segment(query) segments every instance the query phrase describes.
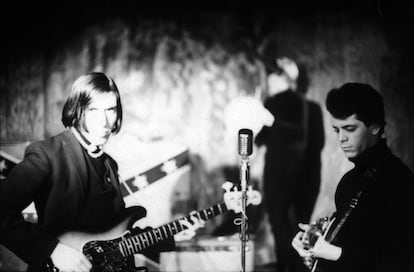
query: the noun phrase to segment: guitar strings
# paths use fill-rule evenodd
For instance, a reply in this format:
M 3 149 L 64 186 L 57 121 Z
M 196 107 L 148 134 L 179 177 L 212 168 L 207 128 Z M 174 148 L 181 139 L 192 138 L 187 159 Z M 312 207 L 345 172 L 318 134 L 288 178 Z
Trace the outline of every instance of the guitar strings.
M 124 256 L 122 248 L 121 243 L 127 241 L 127 240 L 131 241 L 135 236 L 139 242 L 144 240 L 139 237 L 143 237 L 147 234 L 150 235 L 152 241 L 146 238 L 144 241 L 147 241 L 148 245 L 147 247 L 144 243 L 140 243 L 143 248 L 136 252 L 137 253 L 152 245 L 157 244 L 154 243 L 152 238 L 151 233 L 163 228 L 165 228 L 170 225 L 179 223 L 180 231 L 177 227 L 178 233 L 187 228 L 178 221 L 187 218 L 184 217 L 177 220 L 175 220 L 167 224 L 161 226 L 155 229 L 151 230 L 123 239 L 122 237 L 111 241 L 114 242 L 106 247 L 109 253 L 116 253 L 120 252 L 123 257 L 125 258 L 135 253 L 131 253 L 127 250 L 129 254 Z M 220 203 L 209 208 L 196 212 L 196 213 L 200 218 L 203 212 L 207 220 L 209 216 L 213 217 L 226 211 L 226 209 L 222 209 L 222 205 L 226 205 L 224 203 Z M 176 234 L 172 232 L 170 226 L 170 232 L 172 235 L 168 234 L 168 232 L 164 231 L 166 237 L 161 236 L 161 240 L 166 239 Z M 214 207 L 218 207 L 218 211 L 214 211 Z M 132 247 L 136 248 L 135 243 L 131 242 L 135 245 Z M 116 244 L 113 243 L 116 241 Z

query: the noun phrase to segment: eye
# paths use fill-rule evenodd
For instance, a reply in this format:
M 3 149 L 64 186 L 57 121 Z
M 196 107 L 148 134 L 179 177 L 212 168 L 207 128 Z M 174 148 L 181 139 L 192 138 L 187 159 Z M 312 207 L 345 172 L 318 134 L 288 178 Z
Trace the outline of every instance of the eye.
M 334 133 L 338 134 L 339 133 L 339 129 L 337 128 L 333 128 Z
M 107 109 L 107 111 L 112 113 L 116 113 L 116 107 L 112 107 L 112 108 Z
M 351 132 L 355 131 L 356 129 L 356 127 L 354 126 L 349 126 L 345 128 L 346 131 Z

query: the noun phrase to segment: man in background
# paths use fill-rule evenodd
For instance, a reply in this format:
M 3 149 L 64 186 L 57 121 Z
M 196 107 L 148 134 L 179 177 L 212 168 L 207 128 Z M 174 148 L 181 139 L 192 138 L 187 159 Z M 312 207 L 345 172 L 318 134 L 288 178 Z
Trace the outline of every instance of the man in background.
M 297 230 L 297 223 L 310 220 L 319 191 L 320 181 L 320 153 L 324 144 L 324 133 L 321 109 L 317 103 L 306 100 L 303 92 L 308 87 L 300 85 L 301 81 L 298 65 L 292 60 L 283 56 L 268 66 L 268 74 L 267 78 L 268 92 L 263 105 L 274 115 L 275 121 L 272 126 L 264 126 L 255 139 L 256 145 L 265 147 L 265 159 L 263 177 L 264 204 L 275 240 L 276 272 L 297 271 L 305 271 L 305 267 L 295 253 L 290 244 L 293 237 Z M 306 75 L 303 70 L 302 76 Z

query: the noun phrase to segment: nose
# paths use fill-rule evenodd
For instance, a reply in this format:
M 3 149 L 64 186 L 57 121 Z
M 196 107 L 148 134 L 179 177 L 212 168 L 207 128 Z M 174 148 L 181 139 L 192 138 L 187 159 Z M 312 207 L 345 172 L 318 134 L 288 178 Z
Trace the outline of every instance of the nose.
M 110 117 L 109 116 L 110 113 L 106 111 L 104 112 L 105 122 L 107 125 L 109 122 Z
M 339 140 L 341 143 L 347 141 L 348 139 L 348 138 L 345 132 L 343 131 L 339 131 Z
M 97 123 L 95 124 L 99 124 L 106 127 L 108 125 L 109 121 L 109 117 L 107 112 L 105 111 L 100 111 L 96 116 L 95 122 Z

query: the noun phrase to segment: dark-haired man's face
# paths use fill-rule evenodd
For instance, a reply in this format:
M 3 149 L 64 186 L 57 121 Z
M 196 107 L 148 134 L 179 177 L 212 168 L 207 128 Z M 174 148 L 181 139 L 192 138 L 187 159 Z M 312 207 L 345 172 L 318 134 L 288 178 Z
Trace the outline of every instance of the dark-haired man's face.
M 331 123 L 334 130 L 338 138 L 341 149 L 343 150 L 347 158 L 350 159 L 355 158 L 368 148 L 374 145 L 378 141 L 379 135 L 378 136 L 379 131 L 378 127 L 374 125 L 368 127 L 361 121 L 357 119 L 356 114 L 354 114 L 344 119 L 338 119 L 332 116 L 331 117 Z
M 91 101 L 85 110 L 83 119 L 83 123 L 80 129 L 83 134 L 87 137 L 89 141 L 95 145 L 101 145 L 105 144 L 108 139 L 115 124 L 117 117 L 117 103 L 116 94 L 112 93 L 94 93 L 91 97 Z

